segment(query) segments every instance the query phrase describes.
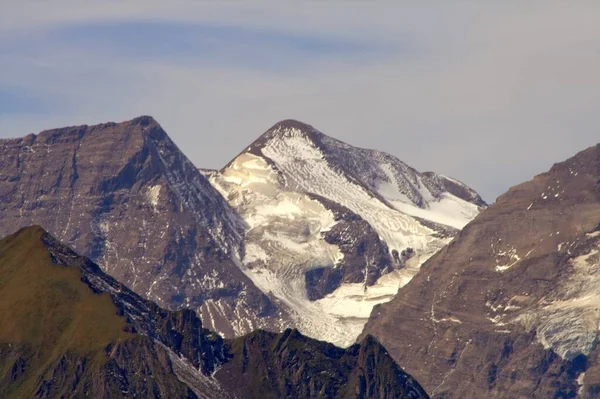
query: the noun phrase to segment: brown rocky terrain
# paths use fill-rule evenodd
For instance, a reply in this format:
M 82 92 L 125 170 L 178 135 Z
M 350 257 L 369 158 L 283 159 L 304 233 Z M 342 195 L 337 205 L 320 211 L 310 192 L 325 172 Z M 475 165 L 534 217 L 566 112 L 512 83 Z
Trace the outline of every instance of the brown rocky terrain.
M 146 115 L 127 122 L 54 129 L 16 139 L 0 139 L 0 235 L 5 235 L 21 227 L 38 223 L 60 240 L 99 264 L 107 272 L 143 296 L 171 309 L 183 307 L 199 309 L 206 325 L 228 336 L 245 333 L 260 327 L 279 329 L 285 328 L 285 312 L 253 285 L 236 264 L 236 259 L 243 255 L 243 222 L 205 178 L 175 145 L 156 121 Z
M 568 160 L 554 165 L 549 171 L 511 189 L 469 223 L 453 241 L 424 264 L 412 281 L 390 302 L 375 308 L 362 334 L 374 335 L 406 369 L 420 381 L 431 396 L 441 398 L 541 398 L 598 397 L 600 393 L 600 365 L 597 345 L 600 316 L 600 254 L 600 144 L 581 152 Z

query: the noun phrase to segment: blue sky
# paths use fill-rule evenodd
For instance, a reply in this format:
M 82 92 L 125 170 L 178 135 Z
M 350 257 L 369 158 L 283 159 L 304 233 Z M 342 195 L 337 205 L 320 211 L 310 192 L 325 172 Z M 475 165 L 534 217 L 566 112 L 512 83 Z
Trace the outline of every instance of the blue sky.
M 490 201 L 516 183 L 526 180 L 557 162 L 598 141 L 600 90 L 600 6 L 593 3 L 551 3 L 503 4 L 499 2 L 410 3 L 366 2 L 299 2 L 259 3 L 116 1 L 88 3 L 61 1 L 36 3 L 35 10 L 23 3 L 0 2 L 0 137 L 13 137 L 61 126 L 126 120 L 146 113 L 154 116 L 198 167 L 219 168 L 276 121 L 288 118 L 300 119 L 331 135 L 354 145 L 388 151 L 420 170 L 432 170 L 464 180 Z

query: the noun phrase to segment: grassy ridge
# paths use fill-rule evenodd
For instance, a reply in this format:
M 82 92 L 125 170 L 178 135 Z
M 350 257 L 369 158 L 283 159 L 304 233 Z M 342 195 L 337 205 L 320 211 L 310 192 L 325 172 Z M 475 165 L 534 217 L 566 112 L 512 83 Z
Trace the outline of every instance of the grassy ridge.
M 40 227 L 30 227 L 0 241 L 0 345 L 20 348 L 19 355 L 26 364 L 24 371 L 10 386 L 10 390 L 3 393 L 10 397 L 33 397 L 39 384 L 45 378 L 52 365 L 56 365 L 66 353 L 86 359 L 88 370 L 96 370 L 109 360 L 104 351 L 107 345 L 124 341 L 134 336 L 123 331 L 126 324 L 125 318 L 118 316 L 116 308 L 108 294 L 96 295 L 81 279 L 81 272 L 78 268 L 61 266 L 53 263 L 42 239 L 44 232 Z M 0 377 L 13 372 L 15 359 L 4 359 L 0 364 Z

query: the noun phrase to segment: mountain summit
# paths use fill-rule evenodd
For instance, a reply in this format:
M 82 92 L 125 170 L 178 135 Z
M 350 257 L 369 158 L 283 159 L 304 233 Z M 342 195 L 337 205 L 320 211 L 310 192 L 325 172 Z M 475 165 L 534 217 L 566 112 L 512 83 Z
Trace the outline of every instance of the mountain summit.
M 295 137 L 302 137 L 316 149 L 320 150 L 330 167 L 384 202 L 393 207 L 397 201 L 405 202 L 409 201 L 420 208 L 427 209 L 433 202 L 443 200 L 445 194 L 449 193 L 463 200 L 483 207 L 488 206 L 476 192 L 464 184 L 455 179 L 429 172 L 420 173 L 397 158 L 384 152 L 354 147 L 324 134 L 310 125 L 294 120 L 285 120 L 276 124 L 251 145 L 251 149 L 268 157 L 262 150 L 274 146 L 276 141 L 288 142 Z M 439 222 L 458 228 L 463 227 L 458 223 L 451 223 Z
M 351 343 L 359 333 L 373 305 L 390 299 L 401 285 L 410 279 L 422 262 L 438 250 L 486 205 L 473 190 L 458 181 L 431 173 L 420 173 L 391 155 L 377 151 L 357 148 L 330 137 L 309 125 L 293 120 L 285 120 L 274 125 L 217 173 L 207 173 L 210 181 L 246 221 L 244 271 L 263 292 L 269 292 L 288 306 L 299 329 L 307 334 L 343 345 Z
M 254 286 L 236 264 L 244 254 L 243 221 L 206 179 L 175 145 L 157 122 L 148 115 L 125 122 L 55 129 L 18 139 L 0 140 L 0 234 L 8 234 L 16 228 L 38 223 L 56 237 L 99 264 L 107 272 L 142 295 L 172 309 L 183 307 L 201 309 L 206 325 L 229 336 L 246 333 L 260 327 L 282 328 L 280 321 L 282 316 L 270 299 Z

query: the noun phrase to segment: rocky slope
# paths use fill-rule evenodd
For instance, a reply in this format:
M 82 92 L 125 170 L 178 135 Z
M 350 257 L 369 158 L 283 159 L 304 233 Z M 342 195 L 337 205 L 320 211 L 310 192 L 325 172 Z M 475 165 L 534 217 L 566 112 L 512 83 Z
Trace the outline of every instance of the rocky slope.
M 432 173 L 420 173 L 389 154 L 353 147 L 327 136 L 310 126 L 297 121 L 287 120 L 273 126 L 220 171 L 202 171 L 246 221 L 244 271 L 263 292 L 272 294 L 288 306 L 295 325 L 306 334 L 342 345 L 348 345 L 357 338 L 374 304 L 386 302 L 414 275 L 420 264 L 438 250 L 486 205 L 473 190 L 458 181 Z
M 203 328 L 200 319 L 190 309 L 171 313 L 142 298 L 101 271 L 97 265 L 73 252 L 39 227 L 28 227 L 0 241 L 0 390 L 6 398 L 35 397 L 39 398 L 72 397 L 116 398 L 120 397 L 251 398 L 279 397 L 426 398 L 426 394 L 416 381 L 400 369 L 373 338 L 367 337 L 361 344 L 345 349 L 304 337 L 295 330 L 286 330 L 282 335 L 259 331 L 229 342 Z
M 600 146 L 594 146 L 561 163 L 555 164 L 549 171 L 511 189 L 465 227 L 451 243 L 425 263 L 415 278 L 389 303 L 375 308 L 364 331 L 378 338 L 394 358 L 419 380 L 433 397 L 455 398 L 470 397 L 506 398 L 593 397 L 600 395 L 600 367 L 598 350 L 600 265 Z
M 54 129 L 17 139 L 0 139 L 0 236 L 32 224 L 39 224 L 60 240 L 99 264 L 104 270 L 142 295 L 172 309 L 183 307 L 199 309 L 206 325 L 229 336 L 239 335 L 260 327 L 283 329 L 286 318 L 285 311 L 260 291 L 237 265 L 244 253 L 243 236 L 244 223 L 206 179 L 179 150 L 156 121 L 149 117 L 140 117 L 128 122 Z

